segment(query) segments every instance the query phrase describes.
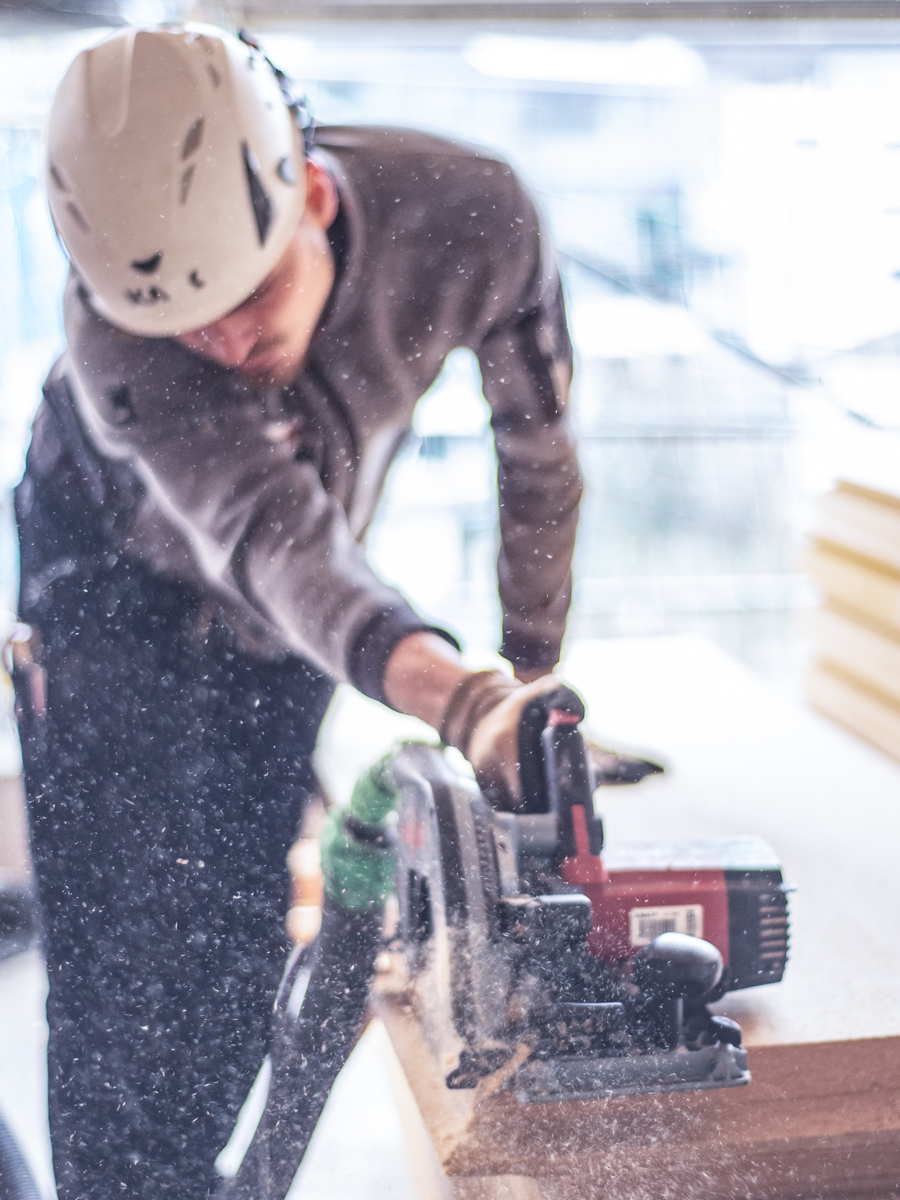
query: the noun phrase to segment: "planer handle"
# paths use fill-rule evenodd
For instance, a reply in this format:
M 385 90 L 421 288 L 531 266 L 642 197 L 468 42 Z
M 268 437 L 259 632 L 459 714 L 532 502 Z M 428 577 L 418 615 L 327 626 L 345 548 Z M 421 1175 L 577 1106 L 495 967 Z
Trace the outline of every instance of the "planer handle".
M 523 800 L 517 811 L 531 813 L 552 813 L 556 815 L 559 833 L 558 854 L 561 859 L 574 857 L 578 854 L 573 808 L 581 807 L 592 855 L 599 855 L 603 842 L 602 822 L 593 815 L 591 772 L 584 741 L 579 726 L 585 715 L 584 703 L 572 689 L 563 686 L 535 698 L 521 714 L 519 730 L 519 763 Z

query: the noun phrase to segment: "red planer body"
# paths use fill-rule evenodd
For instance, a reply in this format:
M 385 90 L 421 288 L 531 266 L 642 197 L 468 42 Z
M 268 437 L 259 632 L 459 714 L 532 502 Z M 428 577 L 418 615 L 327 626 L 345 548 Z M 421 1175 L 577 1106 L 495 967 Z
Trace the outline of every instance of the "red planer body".
M 736 839 L 707 839 L 683 842 L 637 844 L 610 848 L 604 858 L 587 853 L 565 860 L 560 871 L 564 880 L 582 890 L 591 902 L 593 922 L 587 941 L 588 951 L 613 967 L 625 967 L 640 949 L 663 933 L 678 933 L 705 939 L 721 952 L 725 967 L 727 991 L 781 981 L 788 954 L 788 915 L 786 890 L 777 860 L 762 839 L 748 837 Z

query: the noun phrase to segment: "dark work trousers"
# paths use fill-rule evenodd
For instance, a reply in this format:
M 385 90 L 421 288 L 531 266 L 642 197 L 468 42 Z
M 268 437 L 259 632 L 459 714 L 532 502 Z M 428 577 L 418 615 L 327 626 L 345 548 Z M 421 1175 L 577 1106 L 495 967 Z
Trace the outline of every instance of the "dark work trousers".
M 198 1200 L 216 1190 L 213 1166 L 265 1054 L 273 999 L 285 961 L 286 854 L 314 780 L 310 757 L 334 684 L 301 658 L 272 663 L 248 656 L 193 591 L 122 560 L 110 571 L 55 582 L 35 612 L 23 614 L 39 629 L 47 687 L 47 716 L 34 712 L 26 686 L 18 688 L 33 851 L 44 918 L 48 971 L 50 1122 L 60 1200 L 109 1200 L 119 1196 L 150 1200 Z

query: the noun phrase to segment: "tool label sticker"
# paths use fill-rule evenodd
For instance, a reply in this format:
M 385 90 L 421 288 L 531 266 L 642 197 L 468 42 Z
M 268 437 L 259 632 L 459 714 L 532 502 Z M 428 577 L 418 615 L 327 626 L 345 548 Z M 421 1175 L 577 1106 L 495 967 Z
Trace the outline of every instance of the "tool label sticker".
M 703 906 L 698 904 L 664 907 L 642 907 L 629 910 L 629 933 L 631 946 L 640 947 L 648 944 L 661 934 L 672 932 L 699 937 L 703 937 Z

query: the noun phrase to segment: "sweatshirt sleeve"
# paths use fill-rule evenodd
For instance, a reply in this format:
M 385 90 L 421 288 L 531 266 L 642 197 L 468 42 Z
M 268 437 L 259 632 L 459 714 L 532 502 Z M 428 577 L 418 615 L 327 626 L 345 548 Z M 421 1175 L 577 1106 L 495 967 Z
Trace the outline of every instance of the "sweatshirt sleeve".
M 497 454 L 501 545 L 498 564 L 499 590 L 503 614 L 502 654 L 516 667 L 552 669 L 558 661 L 571 595 L 571 569 L 582 484 L 573 431 L 567 409 L 572 370 L 572 355 L 559 276 L 549 248 L 549 241 L 527 196 L 520 192 L 513 221 L 525 226 L 517 239 L 520 251 L 509 273 L 530 267 L 530 275 L 513 291 L 518 301 L 514 310 L 492 326 L 478 350 L 485 396 L 493 412 L 491 421 Z M 532 251 L 523 253 L 526 239 Z
M 135 339 L 106 324 L 70 292 L 66 306 L 66 329 L 77 403 L 94 437 L 106 453 L 130 460 L 174 524 L 186 535 L 199 565 L 212 587 L 251 607 L 277 629 L 290 647 L 336 677 L 383 701 L 382 675 L 390 650 L 408 633 L 429 628 L 401 595 L 376 577 L 348 528 L 343 507 L 324 488 L 314 465 L 297 459 L 292 443 L 270 439 L 259 397 L 170 340 Z

